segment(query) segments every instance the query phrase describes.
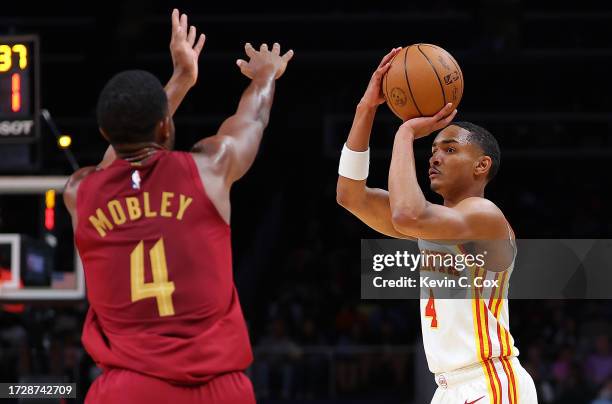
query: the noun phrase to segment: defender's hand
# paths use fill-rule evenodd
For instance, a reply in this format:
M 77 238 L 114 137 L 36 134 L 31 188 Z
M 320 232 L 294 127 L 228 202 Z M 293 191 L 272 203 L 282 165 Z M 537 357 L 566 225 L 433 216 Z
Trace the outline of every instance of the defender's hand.
M 174 9 L 172 13 L 172 34 L 170 44 L 170 48 L 174 70 L 172 75 L 185 81 L 187 85 L 192 86 L 196 83 L 198 75 L 198 59 L 205 42 L 205 35 L 201 33 L 196 44 L 196 30 L 195 26 L 188 27 L 188 19 L 186 14 L 181 15 L 177 9 Z
M 382 90 L 382 78 L 389 68 L 392 60 L 395 56 L 402 48 L 393 48 L 388 54 L 384 56 L 374 73 L 372 75 L 367 88 L 361 100 L 361 102 L 370 107 L 376 107 L 385 102 L 384 96 Z
M 275 80 L 282 76 L 288 63 L 292 58 L 294 54 L 293 50 L 287 51 L 284 55 L 280 56 L 280 46 L 278 43 L 274 43 L 271 52 L 268 48 L 267 44 L 262 44 L 259 51 L 255 50 L 250 43 L 245 43 L 245 52 L 249 58 L 248 62 L 239 58 L 236 62 L 242 73 L 252 80 L 258 72 L 270 69 L 274 74 Z
M 435 131 L 439 130 L 449 125 L 457 113 L 457 109 L 453 109 L 452 103 L 448 103 L 437 113 L 431 117 L 423 117 L 415 118 L 405 121 L 399 128 L 398 132 L 407 130 L 413 132 L 415 140 L 416 139 L 424 137 Z

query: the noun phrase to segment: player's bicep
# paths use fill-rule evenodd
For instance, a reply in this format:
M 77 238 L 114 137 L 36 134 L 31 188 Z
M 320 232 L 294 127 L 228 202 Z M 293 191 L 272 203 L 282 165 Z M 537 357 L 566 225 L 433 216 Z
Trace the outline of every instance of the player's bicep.
M 483 200 L 465 200 L 452 208 L 428 202 L 424 211 L 418 218 L 404 217 L 400 215 L 393 215 L 393 224 L 397 230 L 418 238 L 433 240 L 460 240 L 464 241 L 496 237 L 499 232 L 500 227 L 505 221 L 500 211 L 487 201 Z
M 245 137 L 245 135 L 262 133 L 264 129 L 264 125 L 260 120 L 254 119 L 246 114 L 237 113 L 229 117 L 222 123 L 217 132 L 218 135 L 239 138 Z
M 393 226 L 399 231 L 410 235 L 416 238 L 432 240 L 463 240 L 469 238 L 469 227 L 464 213 L 445 206 L 426 202 L 426 207 L 423 213 L 418 218 L 408 217 L 396 213 L 392 215 Z

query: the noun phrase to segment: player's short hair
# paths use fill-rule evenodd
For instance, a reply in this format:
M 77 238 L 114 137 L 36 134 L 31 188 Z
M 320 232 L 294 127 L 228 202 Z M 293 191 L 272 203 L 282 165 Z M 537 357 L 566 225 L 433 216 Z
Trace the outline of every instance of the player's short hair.
M 103 129 L 108 137 L 111 144 L 144 142 L 153 140 L 155 126 L 168 114 L 168 103 L 166 94 L 160 81 L 151 73 L 140 70 L 129 70 L 118 73 L 107 82 L 100 94 L 97 106 L 97 118 L 99 127 Z
M 501 154 L 499 144 L 493 135 L 487 130 L 482 127 L 469 122 L 453 122 L 451 125 L 457 126 L 469 132 L 467 138 L 467 140 L 471 143 L 477 144 L 482 150 L 485 155 L 491 157 L 492 163 L 487 176 L 488 181 L 492 180 L 498 172 L 501 161 Z

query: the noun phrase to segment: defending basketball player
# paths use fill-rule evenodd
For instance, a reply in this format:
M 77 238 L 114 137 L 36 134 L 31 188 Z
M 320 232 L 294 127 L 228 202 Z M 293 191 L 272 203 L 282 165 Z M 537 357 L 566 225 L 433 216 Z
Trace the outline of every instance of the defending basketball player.
M 358 105 L 352 127 L 342 153 L 337 188 L 337 199 L 340 204 L 374 230 L 392 237 L 417 240 L 420 249 L 443 254 L 459 254 L 467 248 L 479 250 L 492 250 L 497 262 L 488 269 L 477 268 L 484 276 L 500 280 L 500 290 L 507 289 L 516 254 L 515 236 L 501 210 L 492 202 L 484 198 L 485 185 L 495 176 L 500 164 L 499 147 L 494 137 L 485 129 L 467 122 L 451 123 L 457 112 L 450 103 L 432 117 L 421 117 L 408 120 L 401 125 L 395 136 L 389 175 L 389 191 L 366 187 L 369 161 L 369 140 L 377 107 L 385 101 L 381 89 L 381 81 L 393 58 L 401 49 L 397 48 L 385 56 L 372 76 L 365 93 Z M 430 371 L 435 374 L 438 388 L 431 403 L 526 404 L 538 403 L 533 380 L 517 360 L 518 352 L 509 329 L 508 302 L 500 294 L 485 298 L 481 295 L 471 299 L 437 299 L 430 293 L 429 298 L 421 299 L 421 325 L 425 350 Z M 426 136 L 441 129 L 433 142 L 429 168 L 430 188 L 445 199 L 442 205 L 427 201 L 417 181 L 413 144 L 416 139 Z
M 188 26 L 187 15 L 172 12 L 172 37 L 170 46 L 175 72 L 164 89 L 154 75 L 141 71 L 120 72 L 105 85 L 98 102 L 98 120 L 101 133 L 112 144 L 100 166 L 80 169 L 70 178 L 63 197 L 72 217 L 75 239 L 84 268 L 90 306 L 81 337 L 86 350 L 103 370 L 88 392 L 86 403 L 205 403 L 226 404 L 255 402 L 252 385 L 243 372 L 253 362 L 250 341 L 233 280 L 230 231 L 230 188 L 252 165 L 269 119 L 276 81 L 284 72 L 293 52 L 281 55 L 278 43 L 270 51 L 264 43 L 257 52 L 249 43 L 244 47 L 249 60 L 237 60 L 238 67 L 251 81 L 241 98 L 236 113 L 223 122 L 216 135 L 200 140 L 190 153 L 171 151 L 174 143 L 173 114 L 198 77 L 198 58 L 204 44 L 205 36 L 196 37 L 196 28 Z

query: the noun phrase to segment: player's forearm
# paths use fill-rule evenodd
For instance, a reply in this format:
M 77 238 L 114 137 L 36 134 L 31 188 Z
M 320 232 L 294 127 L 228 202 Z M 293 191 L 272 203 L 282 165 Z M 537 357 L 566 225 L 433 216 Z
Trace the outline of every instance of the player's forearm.
M 371 132 L 376 112 L 377 107 L 367 105 L 361 101 L 357 106 L 356 111 L 350 132 L 349 133 L 346 143 L 348 148 L 354 151 L 365 151 L 368 149 Z
M 237 109 L 236 114 L 247 119 L 261 122 L 264 127 L 267 126 L 274 97 L 275 85 L 274 71 L 271 69 L 263 69 L 255 75 L 247 88 L 243 93 Z
M 170 79 L 164 88 L 167 96 L 168 102 L 168 107 L 169 115 L 173 116 L 176 111 L 191 87 L 191 84 L 179 74 L 175 73 Z
M 416 176 L 414 152 L 413 147 L 414 135 L 411 131 L 400 129 L 395 137 L 389 175 L 389 195 L 392 214 L 394 224 L 402 225 L 418 219 L 425 211 L 427 202 L 419 185 Z
M 275 83 L 274 70 L 265 69 L 257 73 L 241 97 L 236 113 L 224 121 L 217 134 L 228 138 L 232 157 L 232 163 L 228 175 L 229 182 L 233 182 L 240 178 L 249 170 L 255 159 L 262 139 L 264 130 L 268 123 L 274 94 Z
M 367 105 L 361 101 L 357 106 L 353 122 L 346 143 L 347 147 L 351 150 L 359 152 L 366 151 L 369 146 L 369 141 L 377 107 Z M 337 185 L 337 202 L 342 206 L 350 210 L 351 206 L 356 204 L 363 198 L 365 198 L 366 188 L 366 180 L 359 181 L 350 179 L 339 175 Z

